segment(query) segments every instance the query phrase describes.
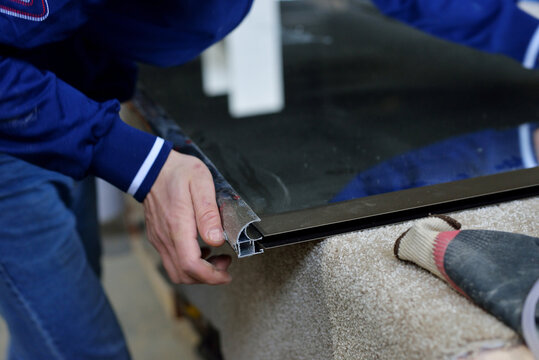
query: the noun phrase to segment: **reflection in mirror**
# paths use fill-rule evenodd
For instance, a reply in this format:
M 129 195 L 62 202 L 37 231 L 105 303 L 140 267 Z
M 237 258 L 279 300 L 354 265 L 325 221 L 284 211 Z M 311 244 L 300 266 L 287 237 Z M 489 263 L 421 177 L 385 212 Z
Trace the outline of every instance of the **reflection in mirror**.
M 200 61 L 195 61 L 175 69 L 141 68 L 140 82 L 150 96 L 166 110 L 202 149 L 234 187 L 258 214 L 272 214 L 324 205 L 332 202 L 409 188 L 537 166 L 538 134 L 539 75 L 506 56 L 490 54 L 433 37 L 383 15 L 368 1 L 298 1 L 280 2 L 281 34 L 285 101 L 282 112 L 238 118 L 230 116 L 227 95 L 208 97 L 203 93 Z
M 360 172 L 332 201 L 340 201 L 395 191 L 482 176 L 495 174 L 501 172 L 516 170 L 538 166 L 539 142 L 539 128 L 537 123 L 526 123 L 518 127 L 505 130 L 485 130 L 455 137 L 397 156 L 374 167 Z

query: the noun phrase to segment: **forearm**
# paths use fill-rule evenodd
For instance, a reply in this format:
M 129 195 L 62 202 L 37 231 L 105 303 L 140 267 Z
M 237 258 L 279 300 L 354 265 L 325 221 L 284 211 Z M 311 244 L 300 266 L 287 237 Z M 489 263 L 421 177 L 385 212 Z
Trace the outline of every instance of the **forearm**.
M 149 190 L 166 159 L 171 148 L 171 144 L 124 124 L 119 117 L 119 104 L 116 100 L 100 103 L 94 102 L 75 89 L 55 77 L 52 73 L 39 71 L 29 64 L 18 60 L 0 57 L 0 151 L 23 159 L 27 161 L 51 170 L 55 170 L 78 179 L 90 174 L 103 178 L 124 191 L 130 192 L 141 202 Z

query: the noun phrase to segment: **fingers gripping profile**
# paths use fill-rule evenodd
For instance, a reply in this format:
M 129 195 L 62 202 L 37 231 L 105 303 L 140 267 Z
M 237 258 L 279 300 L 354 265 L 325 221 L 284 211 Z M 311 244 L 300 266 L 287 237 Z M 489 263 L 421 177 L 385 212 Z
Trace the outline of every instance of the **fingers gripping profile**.
M 165 268 L 172 281 L 176 283 L 192 284 L 201 283 L 214 285 L 227 283 L 232 279 L 227 271 L 231 261 L 230 257 L 226 256 L 213 257 L 206 260 L 202 258 L 202 253 L 197 240 L 197 233 L 199 233 L 204 242 L 210 246 L 220 246 L 225 241 L 219 213 L 215 198 L 215 191 L 211 175 L 207 167 L 197 158 L 172 151 L 169 156 L 151 190 L 144 200 L 144 204 L 147 233 L 150 242 L 160 254 Z

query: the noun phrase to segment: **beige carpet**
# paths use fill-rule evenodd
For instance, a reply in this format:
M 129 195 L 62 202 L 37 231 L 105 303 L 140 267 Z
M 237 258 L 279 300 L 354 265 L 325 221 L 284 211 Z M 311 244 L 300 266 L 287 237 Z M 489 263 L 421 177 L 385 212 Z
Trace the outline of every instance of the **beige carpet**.
M 232 269 L 233 283 L 223 287 L 192 286 L 183 288 L 185 295 L 221 330 L 223 351 L 226 360 L 281 359 L 425 359 L 456 358 L 463 355 L 478 354 L 481 349 L 511 345 L 519 341 L 514 332 L 452 290 L 442 281 L 414 265 L 402 263 L 393 257 L 392 249 L 395 239 L 414 222 L 409 222 L 332 237 L 322 242 L 298 245 L 272 250 L 262 255 L 235 261 Z M 539 197 L 450 214 L 468 229 L 477 228 L 519 232 L 539 237 L 537 218 L 539 212 Z

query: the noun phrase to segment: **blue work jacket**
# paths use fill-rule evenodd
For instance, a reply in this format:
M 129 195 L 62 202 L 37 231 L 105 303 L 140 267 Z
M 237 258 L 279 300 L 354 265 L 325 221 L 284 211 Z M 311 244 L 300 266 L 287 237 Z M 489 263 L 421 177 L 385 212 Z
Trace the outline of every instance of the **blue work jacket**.
M 161 0 L 157 1 L 125 0 L 0 0 L 0 152 L 13 155 L 48 169 L 54 170 L 78 179 L 90 174 L 103 178 L 142 201 L 154 182 L 172 147 L 170 143 L 124 124 L 119 117 L 119 103 L 116 99 L 125 100 L 132 95 L 136 70 L 135 61 L 141 61 L 161 66 L 178 65 L 195 57 L 207 47 L 221 39 L 240 23 L 250 8 L 251 0 Z

